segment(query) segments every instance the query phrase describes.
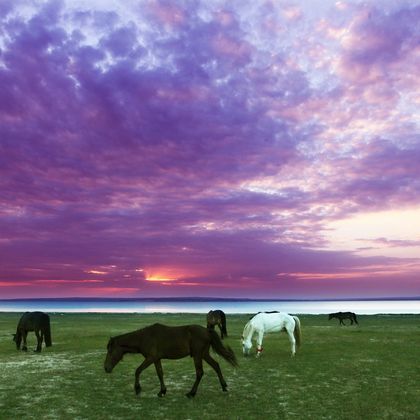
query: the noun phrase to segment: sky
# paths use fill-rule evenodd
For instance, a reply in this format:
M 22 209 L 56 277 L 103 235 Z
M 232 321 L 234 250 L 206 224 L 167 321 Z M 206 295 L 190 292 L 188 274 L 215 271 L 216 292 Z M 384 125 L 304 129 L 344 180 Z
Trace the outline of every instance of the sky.
M 1 0 L 0 5 L 0 298 L 55 297 L 168 297 L 184 296 L 307 299 L 409 297 L 420 296 L 420 77 L 420 2 L 407 0 L 367 1 L 200 0 L 88 1 Z

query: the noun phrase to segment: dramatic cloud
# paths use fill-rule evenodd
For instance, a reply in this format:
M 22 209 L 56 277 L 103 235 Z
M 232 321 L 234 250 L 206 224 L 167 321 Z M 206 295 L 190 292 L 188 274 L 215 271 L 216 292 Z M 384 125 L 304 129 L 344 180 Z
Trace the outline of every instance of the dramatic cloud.
M 184 295 L 285 297 L 419 296 L 420 255 L 420 238 L 415 215 L 420 213 L 420 142 L 419 121 L 420 7 L 413 1 L 390 2 L 322 1 L 203 2 L 152 0 L 136 2 L 19 0 L 0 3 L 0 296 L 171 296 Z M 379 222 L 387 210 L 397 218 L 409 209 L 414 228 L 408 232 L 384 223 L 381 232 L 351 231 L 353 217 L 374 214 Z M 401 247 L 413 251 L 404 256 Z

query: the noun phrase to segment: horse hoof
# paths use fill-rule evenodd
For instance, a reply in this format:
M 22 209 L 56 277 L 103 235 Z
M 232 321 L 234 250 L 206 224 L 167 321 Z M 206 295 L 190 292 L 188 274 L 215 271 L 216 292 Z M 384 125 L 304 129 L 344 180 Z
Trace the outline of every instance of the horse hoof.
M 166 395 L 166 390 L 162 391 L 160 391 L 157 395 L 158 397 L 162 397 Z
M 141 391 L 141 387 L 139 386 L 135 386 L 134 391 L 135 389 L 135 394 L 138 395 L 139 395 Z
M 185 395 L 190 399 L 194 397 L 196 395 L 190 392 Z

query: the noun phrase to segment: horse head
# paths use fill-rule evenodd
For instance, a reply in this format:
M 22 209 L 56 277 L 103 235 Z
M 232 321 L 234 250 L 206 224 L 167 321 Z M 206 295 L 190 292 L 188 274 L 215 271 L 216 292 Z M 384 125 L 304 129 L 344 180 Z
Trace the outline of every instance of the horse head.
M 107 346 L 107 353 L 106 358 L 104 364 L 104 368 L 107 373 L 111 373 L 116 364 L 118 364 L 123 357 L 124 355 L 124 351 L 122 347 L 115 342 L 114 338 L 110 338 L 110 339 Z
M 242 346 L 243 354 L 244 356 L 248 356 L 250 353 L 251 347 L 252 349 L 252 344 L 251 340 L 246 340 L 242 335 L 241 337 Z
M 20 333 L 15 333 L 17 334 L 12 334 L 13 336 L 13 340 L 16 344 L 16 347 L 18 351 L 20 348 L 21 343 L 22 339 L 22 337 Z

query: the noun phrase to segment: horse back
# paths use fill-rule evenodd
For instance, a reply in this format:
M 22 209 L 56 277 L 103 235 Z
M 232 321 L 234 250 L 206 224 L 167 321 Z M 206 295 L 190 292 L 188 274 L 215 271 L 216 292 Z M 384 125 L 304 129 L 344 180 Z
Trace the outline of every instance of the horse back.
M 141 338 L 148 343 L 148 351 L 154 354 L 155 358 L 178 359 L 189 355 L 191 356 L 205 345 L 210 344 L 210 338 L 209 333 L 206 328 L 198 325 L 191 325 L 171 327 L 160 324 L 155 324 L 145 328 L 147 337 Z
M 262 329 L 266 332 L 277 332 L 294 325 L 294 321 L 293 317 L 286 313 L 282 312 L 273 312 L 267 313 L 262 311 L 253 318 L 256 329 Z
M 49 315 L 42 312 L 36 311 L 34 312 L 25 312 L 20 319 L 18 325 L 18 329 L 28 331 L 33 331 L 42 329 L 49 328 Z

